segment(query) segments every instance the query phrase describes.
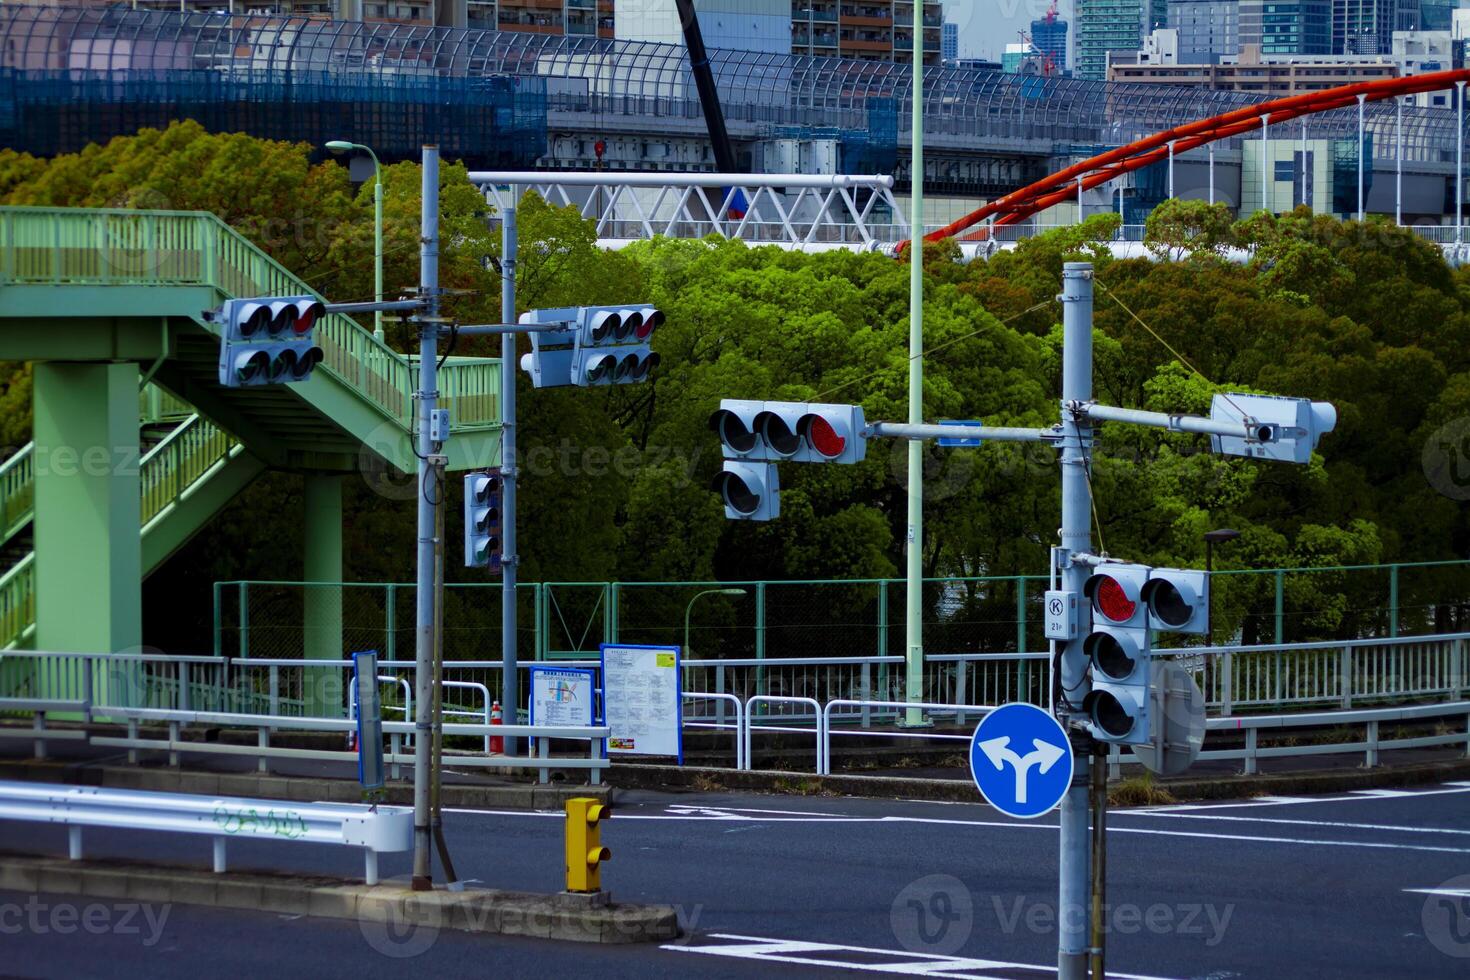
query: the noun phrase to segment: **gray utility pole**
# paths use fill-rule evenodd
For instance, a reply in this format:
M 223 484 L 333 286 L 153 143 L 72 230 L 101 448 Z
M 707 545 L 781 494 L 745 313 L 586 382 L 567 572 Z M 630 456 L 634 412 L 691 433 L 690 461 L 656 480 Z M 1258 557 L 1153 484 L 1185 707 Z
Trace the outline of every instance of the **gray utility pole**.
M 412 889 L 418 891 L 432 889 L 431 845 L 432 837 L 430 797 L 433 730 L 435 567 L 436 508 L 442 503 L 443 487 L 431 458 L 436 453 L 429 424 L 437 402 L 437 369 L 439 322 L 438 260 L 439 256 L 439 162 L 437 146 L 422 147 L 422 195 L 420 299 L 424 304 L 420 322 L 420 381 L 415 397 L 415 421 L 418 427 L 417 502 L 416 647 L 415 672 L 414 849 Z
M 1061 544 L 1054 559 L 1061 572 L 1060 589 L 1081 597 L 1090 569 L 1071 560 L 1072 555 L 1090 553 L 1091 496 L 1089 471 L 1094 429 L 1089 420 L 1067 409 L 1070 402 L 1091 402 L 1093 389 L 1092 368 L 1093 271 L 1090 263 L 1072 262 L 1064 264 L 1062 301 L 1064 334 L 1061 424 L 1063 437 L 1061 448 L 1062 510 Z M 1087 691 L 1088 665 L 1078 644 L 1070 644 L 1074 649 L 1054 673 L 1054 709 L 1072 737 L 1075 763 L 1072 783 L 1060 806 L 1058 921 L 1058 980 L 1082 980 L 1088 974 L 1088 944 L 1087 926 L 1090 897 L 1088 808 L 1091 737 L 1066 726 L 1071 704 L 1080 706 Z
M 510 725 L 519 724 L 519 693 L 517 651 L 517 610 L 516 591 L 518 560 L 516 527 L 517 511 L 516 388 L 516 336 L 512 332 L 502 335 L 501 361 L 502 415 L 501 469 L 502 483 L 502 707 Z M 516 323 L 516 277 L 518 248 L 517 185 L 511 185 L 502 213 L 502 322 L 509 325 Z M 507 755 L 517 754 L 517 739 L 506 737 L 503 748 Z
M 914 3 L 911 180 L 910 306 L 908 423 L 920 424 L 923 420 L 923 247 L 925 232 L 923 187 L 925 172 L 923 137 L 924 130 L 923 63 L 924 52 L 923 3 Z M 922 444 L 912 440 L 907 447 L 907 540 L 906 544 L 905 701 L 923 702 L 923 657 L 922 618 L 923 477 Z M 922 709 L 911 708 L 906 711 L 903 723 L 906 727 L 924 726 Z

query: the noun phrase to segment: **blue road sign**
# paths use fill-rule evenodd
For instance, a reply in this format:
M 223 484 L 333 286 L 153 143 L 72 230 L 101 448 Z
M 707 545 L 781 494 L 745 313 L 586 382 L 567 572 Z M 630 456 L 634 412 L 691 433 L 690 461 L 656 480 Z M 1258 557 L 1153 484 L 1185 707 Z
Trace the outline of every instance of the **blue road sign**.
M 952 448 L 979 448 L 982 444 L 982 440 L 978 438 L 962 438 L 942 437 L 937 440 L 937 446 Z M 983 426 L 983 420 L 940 420 L 941 424 L 973 426 Z
M 1039 817 L 1056 807 L 1067 791 L 1073 775 L 1073 758 L 1070 745 L 1062 726 L 1050 713 L 1029 703 L 1011 703 L 1000 707 L 986 715 L 978 725 L 972 738 L 970 764 L 973 778 L 982 795 L 994 807 L 1007 815 L 1024 819 Z

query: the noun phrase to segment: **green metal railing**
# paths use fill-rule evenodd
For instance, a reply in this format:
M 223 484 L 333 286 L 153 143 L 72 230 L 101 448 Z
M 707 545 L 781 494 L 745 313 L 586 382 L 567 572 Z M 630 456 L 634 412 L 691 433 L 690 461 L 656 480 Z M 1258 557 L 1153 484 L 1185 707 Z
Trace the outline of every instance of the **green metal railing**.
M 193 485 L 210 475 L 211 471 L 244 447 L 227 433 L 199 415 L 193 415 L 144 455 L 140 465 L 142 523 L 146 525 L 177 500 Z
M 520 583 L 521 659 L 555 660 L 595 656 L 600 642 L 675 643 L 702 659 L 903 655 L 904 587 L 902 580 L 857 580 L 642 583 Z M 1276 643 L 1423 635 L 1470 629 L 1470 560 L 1385 565 L 1215 571 L 1213 581 L 1216 642 Z M 377 649 L 388 659 L 411 655 L 414 641 L 414 586 L 394 583 L 313 583 L 246 581 L 216 583 L 213 646 L 218 655 L 280 658 L 304 655 L 303 611 L 306 590 L 336 590 L 343 606 L 344 650 Z M 1046 576 L 926 579 L 925 649 L 932 655 L 1021 652 L 1044 649 L 1041 603 Z M 497 583 L 448 585 L 445 608 L 445 659 L 492 659 L 499 656 L 500 591 Z M 706 594 L 709 589 L 740 589 L 739 595 Z
M 0 283 L 173 286 L 202 284 L 229 296 L 319 295 L 212 213 L 195 212 L 0 207 Z M 331 313 L 317 324 L 317 339 L 324 352 L 323 368 L 400 425 L 408 427 L 413 420 L 413 375 L 408 358 L 387 346 L 346 316 Z M 455 429 L 488 428 L 498 424 L 499 381 L 498 360 L 455 358 L 439 374 Z
M 26 443 L 0 465 L 0 545 L 5 544 L 33 520 L 34 495 L 34 443 Z M 151 383 L 140 392 L 140 420 L 143 424 L 186 421 L 196 417 L 191 406 Z M 145 486 L 145 510 L 148 492 Z M 216 427 L 213 432 L 223 435 Z
M 199 415 L 190 415 L 140 459 L 141 523 L 145 527 L 233 455 L 243 451 L 243 446 L 226 432 Z M 34 551 L 0 577 L 0 650 L 20 642 L 34 623 Z M 28 484 L 13 498 L 7 495 L 6 500 L 33 499 L 33 484 Z M 21 526 L 34 515 L 28 504 Z

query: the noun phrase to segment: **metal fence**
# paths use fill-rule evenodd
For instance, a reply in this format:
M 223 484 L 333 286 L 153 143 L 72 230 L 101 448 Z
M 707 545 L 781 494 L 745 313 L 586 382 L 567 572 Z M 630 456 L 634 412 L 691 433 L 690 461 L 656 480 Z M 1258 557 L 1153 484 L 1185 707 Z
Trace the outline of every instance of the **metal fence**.
M 101 706 L 258 714 L 286 717 L 346 717 L 350 712 L 350 660 L 139 654 L 75 654 L 16 651 L 0 656 L 0 699 L 59 699 Z M 1470 632 L 1439 635 L 1294 644 L 1238 645 L 1166 651 L 1196 676 L 1212 713 L 1223 717 L 1272 709 L 1349 708 L 1430 700 L 1453 701 L 1470 692 Z M 836 701 L 858 702 L 832 715 L 841 722 L 868 725 L 894 718 L 899 708 L 876 708 L 870 703 L 905 701 L 902 657 L 891 656 L 683 659 L 683 690 L 690 695 L 729 695 L 739 699 L 793 699 L 820 706 Z M 941 705 L 994 705 L 1016 701 L 1049 704 L 1050 654 L 1037 652 L 934 655 L 926 659 L 922 700 Z M 444 666 L 446 710 L 454 717 L 484 717 L 487 702 L 503 699 L 499 659 L 448 660 Z M 380 660 L 385 713 L 400 717 L 408 715 L 415 662 L 405 656 Z M 703 699 L 685 710 L 690 721 L 725 720 L 724 697 Z M 522 705 L 529 700 L 531 662 L 521 662 L 518 679 Z M 776 712 L 796 720 L 813 720 L 815 713 L 784 705 Z M 598 671 L 597 658 L 565 662 Z
M 903 655 L 904 583 L 898 579 L 679 583 L 522 583 L 519 587 L 519 658 L 540 661 L 594 657 L 602 642 L 676 644 L 693 660 L 886 657 Z M 1215 571 L 1212 577 L 1216 641 L 1254 645 L 1350 640 L 1450 633 L 1470 628 L 1470 561 L 1367 566 Z M 331 592 L 342 605 L 342 650 L 377 649 L 388 659 L 409 659 L 413 646 L 414 586 L 407 584 L 243 581 L 216 583 L 213 652 L 222 656 L 300 659 L 308 645 L 302 612 L 306 592 Z M 1034 650 L 1042 647 L 1041 608 L 1045 576 L 931 579 L 925 582 L 924 644 L 930 659 Z M 498 659 L 501 592 L 497 584 L 448 585 L 445 602 L 445 656 L 448 661 Z

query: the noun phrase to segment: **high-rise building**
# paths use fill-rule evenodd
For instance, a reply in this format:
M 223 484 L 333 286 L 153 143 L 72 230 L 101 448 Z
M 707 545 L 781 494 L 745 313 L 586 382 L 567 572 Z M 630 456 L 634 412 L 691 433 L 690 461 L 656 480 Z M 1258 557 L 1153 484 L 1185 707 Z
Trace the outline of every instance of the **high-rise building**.
M 1241 45 L 1257 45 L 1262 55 L 1323 55 L 1343 52 L 1332 45 L 1333 16 L 1331 0 L 1239 0 L 1239 41 Z
M 1111 53 L 1131 54 L 1139 49 L 1143 39 L 1150 31 L 1167 23 L 1167 0 L 1076 0 L 1075 11 L 1076 32 L 1074 65 L 1076 76 L 1086 79 L 1102 80 L 1107 77 L 1108 58 Z
M 1419 7 L 1419 21 L 1414 29 L 1425 31 L 1447 31 L 1451 29 L 1451 23 L 1454 10 L 1458 8 L 1458 0 L 1420 0 Z
M 941 52 L 942 60 L 946 65 L 951 64 L 958 60 L 959 38 L 959 24 L 953 21 L 945 20 L 942 25 L 941 44 Z
M 1056 16 L 1054 9 L 1046 16 L 1032 21 L 1030 30 L 1033 44 L 1037 51 L 1050 60 L 1053 74 L 1060 75 L 1067 71 L 1068 22 Z
M 711 49 L 740 49 L 788 55 L 792 49 L 793 6 L 790 0 L 693 0 L 704 44 Z M 615 37 L 621 40 L 646 41 L 681 45 L 686 42 L 674 0 L 658 3 L 626 2 L 615 12 Z
M 1179 31 L 1180 61 L 1193 64 L 1216 64 L 1221 56 L 1238 53 L 1240 43 L 1238 9 L 1245 4 L 1243 0 L 1168 0 L 1168 26 Z
M 791 53 L 886 61 L 911 62 L 913 50 L 914 0 L 834 0 L 791 0 Z M 924 64 L 938 65 L 942 59 L 942 0 L 921 0 Z
M 133 7 L 171 11 L 229 12 L 262 15 L 294 15 L 446 27 L 609 38 L 614 36 L 614 0 L 247 0 L 127 0 Z M 114 6 L 117 0 L 66 0 L 70 3 L 88 3 L 98 6 Z
M 1332 16 L 1332 53 L 1355 54 L 1389 54 L 1392 49 L 1392 35 L 1395 30 L 1412 29 L 1419 20 L 1419 0 L 1334 0 Z

